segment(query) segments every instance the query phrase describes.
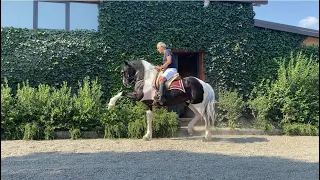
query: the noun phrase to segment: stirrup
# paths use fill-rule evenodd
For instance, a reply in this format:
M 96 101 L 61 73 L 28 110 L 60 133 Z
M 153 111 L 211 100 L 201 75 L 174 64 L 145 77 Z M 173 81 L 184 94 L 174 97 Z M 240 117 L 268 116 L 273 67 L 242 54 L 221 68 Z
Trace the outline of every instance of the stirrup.
M 165 97 L 159 97 L 158 102 L 160 105 L 163 105 L 166 101 Z

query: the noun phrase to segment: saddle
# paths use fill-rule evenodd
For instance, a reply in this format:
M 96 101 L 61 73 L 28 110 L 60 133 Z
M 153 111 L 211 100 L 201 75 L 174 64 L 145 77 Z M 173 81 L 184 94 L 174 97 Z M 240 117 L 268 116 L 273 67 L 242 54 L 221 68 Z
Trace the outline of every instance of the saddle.
M 178 74 L 180 73 L 176 73 L 173 77 L 169 79 L 165 82 L 165 86 L 167 90 L 170 89 L 170 84 L 171 86 L 172 82 L 176 81 L 181 80 L 181 76 Z M 159 71 L 153 83 L 155 88 L 158 92 L 160 84 L 159 82 L 160 76 L 165 72 L 163 71 Z

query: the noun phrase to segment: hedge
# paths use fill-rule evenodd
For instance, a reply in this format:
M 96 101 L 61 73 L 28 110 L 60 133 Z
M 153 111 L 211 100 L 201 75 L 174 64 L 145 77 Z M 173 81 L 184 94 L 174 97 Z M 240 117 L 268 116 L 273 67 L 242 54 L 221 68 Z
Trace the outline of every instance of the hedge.
M 65 81 L 61 86 L 61 88 L 57 88 L 42 84 L 35 88 L 30 86 L 27 81 L 19 84 L 16 95 L 12 95 L 12 89 L 5 80 L 4 84 L 1 84 L 1 131 L 4 135 L 5 139 L 55 139 L 55 132 L 60 131 L 69 131 L 71 139 L 75 139 L 82 138 L 82 131 L 94 131 L 106 138 L 141 138 L 146 132 L 146 106 L 140 102 L 136 103 L 125 98 L 119 100 L 116 108 L 109 110 L 107 104 L 102 103 L 101 94 L 102 96 L 101 86 L 96 79 L 90 81 L 89 77 L 85 77 L 83 82 L 79 82 L 78 92 L 71 96 L 71 89 Z M 171 137 L 178 131 L 179 124 L 176 113 L 167 111 L 166 109 L 157 109 L 155 108 L 153 112 L 153 124 L 155 127 L 153 130 L 153 137 Z

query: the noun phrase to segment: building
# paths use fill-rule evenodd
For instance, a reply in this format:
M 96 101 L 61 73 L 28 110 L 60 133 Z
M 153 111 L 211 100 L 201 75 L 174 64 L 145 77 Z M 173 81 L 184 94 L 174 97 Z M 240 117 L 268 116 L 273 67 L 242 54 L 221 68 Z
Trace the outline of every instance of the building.
M 98 14 L 99 8 L 103 6 L 100 1 L 92 0 L 84 0 L 82 1 L 31 1 L 18 8 L 19 2 L 10 6 L 6 5 L 2 0 L 2 13 L 12 11 L 12 17 L 2 16 L 2 20 L 11 19 L 9 18 L 17 19 L 21 23 L 27 23 L 21 27 L 32 29 L 63 29 L 67 31 L 78 29 L 89 29 L 98 30 Z M 207 61 L 219 52 L 210 53 L 204 48 L 212 42 L 205 39 L 201 50 L 195 50 L 200 45 L 190 43 L 193 47 L 187 46 L 180 35 L 185 33 L 186 28 L 180 31 L 176 34 L 181 43 L 172 50 L 178 58 L 179 72 L 182 77 L 192 75 L 204 80 L 212 80 L 207 76 L 218 71 L 215 70 L 208 73 L 206 78 L 205 69 L 212 65 L 205 65 L 204 59 L 207 55 Z M 253 28 L 262 29 L 268 29 L 271 31 L 281 31 L 293 34 L 299 34 L 306 37 L 302 44 L 311 45 L 319 45 L 319 31 L 285 25 L 259 20 L 252 21 L 251 13 L 244 21 L 245 28 L 253 30 Z M 130 38 L 132 45 L 138 41 L 144 41 L 139 38 L 133 38 L 136 32 L 130 32 L 123 37 L 122 41 L 116 40 L 120 53 L 125 52 L 132 47 L 126 40 Z M 113 31 L 117 35 L 122 35 L 121 32 L 125 32 L 129 22 L 135 20 L 129 18 L 128 22 L 123 22 L 122 26 Z M 214 27 L 217 32 L 223 27 L 218 26 L 210 27 L 201 21 L 197 21 L 202 27 L 202 29 L 207 28 L 205 32 L 210 32 Z M 237 2 L 251 3 L 258 6 L 267 4 L 267 1 L 239 1 Z M 210 15 L 216 16 L 221 24 L 225 21 L 219 14 L 215 13 Z M 15 21 L 2 21 L 5 26 L 9 26 L 20 27 L 10 23 Z M 228 34 L 220 33 L 213 41 Z M 107 35 L 110 31 L 102 29 L 99 30 L 104 32 L 102 36 Z M 237 27 L 238 32 L 242 32 L 244 27 Z M 232 49 L 221 52 L 227 55 Z M 147 39 L 150 44 L 154 44 L 153 39 Z M 252 52 L 256 52 L 257 47 L 249 50 Z M 109 9 L 104 9 L 104 13 L 110 13 Z M 200 37 L 204 34 L 197 34 L 193 37 Z M 230 36 L 229 42 L 233 40 L 235 36 Z M 219 70 L 222 72 L 228 71 L 228 68 Z M 114 6 L 114 11 L 115 13 L 119 6 Z M 117 26 L 119 22 L 115 22 L 111 25 Z M 145 17 L 149 16 L 148 12 L 144 12 Z M 260 37 L 256 36 L 250 39 L 254 40 Z M 149 53 L 154 47 L 150 45 Z M 19 15 L 19 18 L 13 18 L 14 15 Z M 229 79 L 222 79 L 226 82 L 230 82 Z M 191 14 L 184 10 L 185 15 Z M 269 52 L 262 55 L 267 57 Z M 160 27 L 157 23 L 154 27 Z M 135 10 L 132 6 L 131 12 Z M 147 31 L 142 32 L 148 35 Z M 221 77 L 215 74 L 214 77 Z M 227 6 L 226 10 L 229 10 L 229 6 Z M 200 12 L 203 8 L 198 8 Z M 105 18 L 102 22 L 107 22 Z M 110 27 L 108 23 L 106 29 Z M 232 24 L 234 28 L 237 25 Z M 214 19 L 211 23 L 214 24 Z M 136 24 L 141 23 L 136 21 Z M 241 13 L 245 14 L 243 10 Z M 157 20 L 157 16 L 156 18 L 152 20 Z M 223 43 L 227 41 L 220 41 Z M 295 41 L 295 39 L 290 40 Z

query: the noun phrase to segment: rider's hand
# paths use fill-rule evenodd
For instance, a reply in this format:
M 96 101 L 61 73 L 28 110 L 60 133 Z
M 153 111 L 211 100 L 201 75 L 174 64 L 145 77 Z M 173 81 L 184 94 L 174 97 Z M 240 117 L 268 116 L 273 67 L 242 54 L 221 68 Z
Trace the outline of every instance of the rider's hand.
M 161 66 L 155 66 L 155 67 L 158 71 L 162 70 Z

